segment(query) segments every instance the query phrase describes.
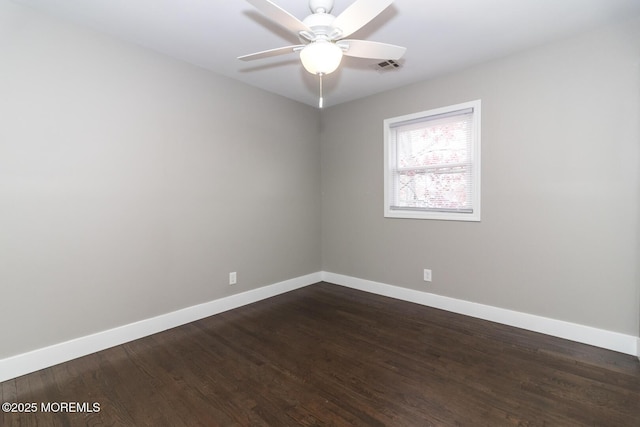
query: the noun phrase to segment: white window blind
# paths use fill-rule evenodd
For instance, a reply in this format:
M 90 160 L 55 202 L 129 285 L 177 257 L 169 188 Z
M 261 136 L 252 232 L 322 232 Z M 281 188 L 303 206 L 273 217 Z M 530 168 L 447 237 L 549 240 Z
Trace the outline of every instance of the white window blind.
M 475 121 L 479 115 L 479 101 L 477 105 L 470 103 L 385 121 L 387 127 L 386 156 L 386 185 L 385 210 L 392 213 L 386 216 L 403 216 L 400 212 L 415 212 L 442 213 L 441 219 L 460 219 L 479 220 L 479 212 L 479 172 L 479 151 L 479 140 Z M 456 217 L 447 217 L 446 214 L 460 214 Z M 414 214 L 405 217 L 416 217 Z

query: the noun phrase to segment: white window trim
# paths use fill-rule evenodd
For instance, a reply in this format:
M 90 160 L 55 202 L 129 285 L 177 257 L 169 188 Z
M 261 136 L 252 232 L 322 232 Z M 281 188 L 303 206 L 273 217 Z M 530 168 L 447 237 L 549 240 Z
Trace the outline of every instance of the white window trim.
M 390 218 L 424 219 L 466 221 L 481 221 L 481 215 L 481 100 L 467 102 L 387 119 L 384 120 L 384 216 Z M 391 209 L 392 192 L 391 155 L 392 128 L 395 124 L 466 109 L 473 108 L 474 114 L 472 133 L 473 142 L 472 147 L 472 157 L 473 161 L 472 178 L 473 185 L 472 194 L 474 204 L 472 213 L 446 212 L 425 211 L 410 209 Z

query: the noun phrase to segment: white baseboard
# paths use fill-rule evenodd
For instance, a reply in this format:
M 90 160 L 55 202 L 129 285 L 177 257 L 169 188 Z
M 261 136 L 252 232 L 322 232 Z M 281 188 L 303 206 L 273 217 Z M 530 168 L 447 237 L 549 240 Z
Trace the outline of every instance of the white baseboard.
M 99 351 L 128 342 L 207 317 L 323 281 L 372 293 L 508 325 L 632 355 L 640 357 L 640 338 L 577 324 L 470 302 L 386 284 L 328 272 L 318 272 L 233 295 L 137 322 L 39 349 L 0 360 L 0 382 L 4 381 Z
M 632 336 L 573 323 L 466 301 L 405 288 L 328 272 L 322 272 L 322 280 L 331 283 L 389 297 L 495 322 L 566 339 L 640 357 L 640 338 Z
M 321 281 L 322 274 L 318 272 L 204 303 L 94 334 L 82 337 L 0 360 L 0 382 L 4 381 L 99 351 L 179 326 L 226 311 L 316 283 Z

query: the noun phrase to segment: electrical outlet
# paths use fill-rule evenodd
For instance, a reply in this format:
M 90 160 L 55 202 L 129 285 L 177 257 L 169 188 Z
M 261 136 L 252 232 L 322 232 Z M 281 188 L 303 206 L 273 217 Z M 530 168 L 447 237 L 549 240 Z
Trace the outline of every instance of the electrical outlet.
M 431 282 L 432 280 L 432 271 L 429 269 L 424 269 L 423 276 L 424 281 Z
M 236 272 L 232 272 L 230 273 L 229 274 L 229 285 L 233 285 L 237 283 L 237 274 Z

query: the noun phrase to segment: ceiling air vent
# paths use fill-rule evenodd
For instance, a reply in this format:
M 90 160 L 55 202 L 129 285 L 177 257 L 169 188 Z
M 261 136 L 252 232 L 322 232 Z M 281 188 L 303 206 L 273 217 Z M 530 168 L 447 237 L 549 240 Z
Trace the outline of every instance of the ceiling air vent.
M 397 70 L 401 68 L 401 64 L 397 61 L 393 60 L 387 60 L 376 64 L 374 67 L 378 72 L 386 72 L 393 71 Z

